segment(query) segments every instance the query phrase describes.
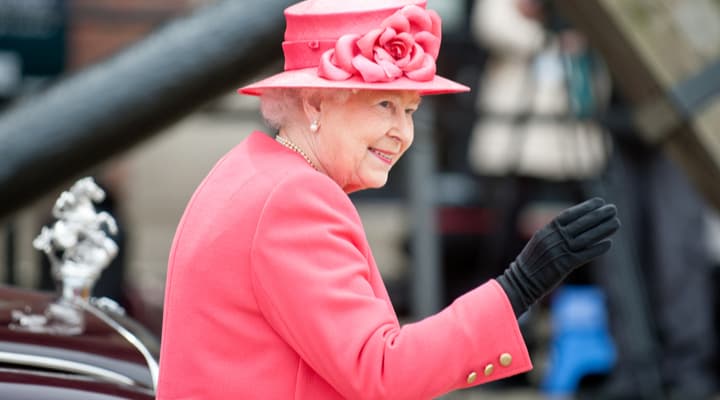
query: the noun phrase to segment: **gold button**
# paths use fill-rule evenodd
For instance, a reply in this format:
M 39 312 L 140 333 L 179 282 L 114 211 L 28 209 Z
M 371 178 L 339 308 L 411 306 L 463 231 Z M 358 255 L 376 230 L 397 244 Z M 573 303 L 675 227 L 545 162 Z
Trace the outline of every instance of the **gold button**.
M 470 373 L 469 373 L 466 380 L 468 384 L 471 384 L 475 382 L 477 378 L 478 374 L 474 371 Z
M 484 370 L 484 375 L 487 376 L 491 375 L 493 373 L 494 369 L 494 365 L 492 364 L 487 364 Z
M 512 362 L 512 356 L 508 353 L 502 353 L 499 358 L 500 365 L 501 365 L 504 367 L 508 367 Z

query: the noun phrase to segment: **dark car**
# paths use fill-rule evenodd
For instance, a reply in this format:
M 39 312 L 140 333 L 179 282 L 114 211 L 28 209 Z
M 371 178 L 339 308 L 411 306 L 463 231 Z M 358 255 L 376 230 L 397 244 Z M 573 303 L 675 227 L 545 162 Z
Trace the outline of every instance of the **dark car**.
M 158 341 L 147 330 L 125 315 L 111 302 L 93 300 L 66 306 L 75 308 L 82 322 L 79 329 L 47 321 L 48 310 L 54 306 L 62 307 L 55 294 L 0 286 L 0 391 L 3 400 L 24 399 L 153 399 L 157 367 Z
M 83 178 L 60 195 L 53 209 L 54 223 L 44 228 L 32 244 L 47 255 L 57 287 L 56 292 L 45 292 L 0 286 L 0 396 L 3 400 L 26 399 L 70 399 L 74 400 L 97 399 L 153 399 L 157 380 L 159 343 L 155 336 L 125 313 L 117 303 L 107 298 L 90 298 L 94 285 L 103 270 L 117 254 L 118 246 L 111 237 L 118 230 L 114 218 L 106 212 L 97 212 L 92 204 L 104 199 L 104 193 L 92 178 Z

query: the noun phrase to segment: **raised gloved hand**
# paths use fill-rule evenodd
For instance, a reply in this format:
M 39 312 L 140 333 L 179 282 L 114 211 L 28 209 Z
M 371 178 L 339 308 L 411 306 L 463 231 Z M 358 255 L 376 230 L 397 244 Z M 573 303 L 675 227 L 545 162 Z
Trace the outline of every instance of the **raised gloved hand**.
M 593 198 L 565 210 L 544 227 L 534 234 L 517 257 L 497 280 L 505 291 L 509 298 L 516 316 L 520 316 L 533 304 L 561 283 L 570 272 L 606 252 L 611 246 L 610 236 L 620 227 L 615 206 L 599 198 Z

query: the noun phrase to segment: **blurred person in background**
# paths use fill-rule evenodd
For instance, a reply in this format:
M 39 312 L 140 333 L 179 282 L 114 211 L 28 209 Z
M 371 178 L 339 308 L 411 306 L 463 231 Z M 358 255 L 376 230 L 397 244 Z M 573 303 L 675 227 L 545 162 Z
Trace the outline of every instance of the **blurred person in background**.
M 500 258 L 501 263 L 507 262 L 537 228 L 545 223 L 565 206 L 585 197 L 585 182 L 598 176 L 607 164 L 606 134 L 596 122 L 586 118 L 594 104 L 575 105 L 568 91 L 565 64 L 577 47 L 582 45 L 580 36 L 571 34 L 557 35 L 546 29 L 543 19 L 543 7 L 538 0 L 476 0 L 473 9 L 471 32 L 482 51 L 486 52 L 486 61 L 480 76 L 476 104 L 477 117 L 472 130 L 468 148 L 469 168 L 487 185 L 500 193 L 499 210 L 501 217 L 500 232 L 506 251 Z M 604 70 L 589 62 L 587 66 L 591 70 L 588 81 L 583 82 L 595 97 L 585 99 L 599 101 L 606 96 L 608 81 Z M 574 106 L 584 107 L 580 116 L 574 113 Z
M 672 400 L 711 399 L 718 388 L 714 369 L 717 358 L 717 330 L 714 324 L 714 307 L 712 265 L 705 238 L 707 206 L 685 175 L 660 147 L 643 142 L 627 114 L 626 118 L 614 116 L 609 126 L 613 137 L 613 152 L 608 179 L 614 187 L 608 197 L 622 205 L 621 216 L 628 227 L 626 232 L 633 244 L 633 260 L 622 260 L 622 256 L 611 253 L 598 261 L 595 275 L 599 284 L 606 288 L 617 284 L 612 281 L 613 277 L 603 273 L 609 262 L 632 262 L 636 264 L 641 278 L 639 290 L 646 295 L 647 316 L 656 344 L 654 361 L 658 364 L 662 386 Z M 611 400 L 642 399 L 638 392 L 641 366 L 629 357 L 634 335 L 621 320 L 613 317 L 625 306 L 624 299 L 617 296 L 607 296 L 612 333 L 618 350 L 616 364 L 606 386 L 596 398 Z M 609 111 L 618 114 L 628 113 L 627 105 L 619 100 Z
M 608 108 L 598 117 L 611 134 L 613 150 L 606 179 L 611 187 L 608 197 L 622 205 L 621 217 L 628 223 L 628 229 L 623 232 L 634 245 L 630 260 L 623 260 L 623 256 L 612 252 L 599 260 L 595 274 L 600 285 L 606 288 L 616 284 L 603 270 L 611 262 L 636 263 L 641 277 L 638 288 L 646 297 L 647 318 L 653 331 L 655 346 L 654 361 L 658 364 L 662 388 L 670 399 L 705 400 L 712 399 L 718 388 L 716 372 L 718 331 L 714 320 L 716 311 L 713 289 L 713 262 L 708 245 L 708 205 L 691 184 L 688 177 L 666 153 L 661 144 L 650 143 L 642 138 L 633 121 L 631 107 L 617 90 L 613 90 Z M 608 296 L 611 326 L 618 350 L 616 365 L 605 388 L 597 395 L 598 399 L 617 400 L 646 398 L 640 396 L 642 366 L 628 356 L 633 345 L 633 332 L 628 332 L 622 321 L 613 317 L 626 305 L 620 296 Z
M 637 263 L 642 279 L 636 289 L 647 297 L 647 316 L 657 344 L 655 359 L 659 367 L 664 391 L 673 399 L 708 399 L 717 388 L 713 367 L 716 357 L 717 333 L 713 323 L 712 269 L 704 239 L 706 206 L 682 173 L 659 147 L 643 141 L 633 125 L 628 104 L 624 103 L 599 58 L 579 31 L 568 25 L 552 7 L 552 2 L 540 0 L 477 0 L 474 15 L 476 38 L 490 54 L 481 82 L 478 104 L 480 114 L 471 139 L 470 164 L 478 174 L 506 176 L 520 182 L 514 204 L 510 205 L 506 227 L 517 221 L 520 236 L 544 218 L 528 218 L 528 204 L 539 199 L 567 200 L 593 192 L 598 178 L 606 180 L 609 199 L 621 206 L 620 217 L 629 224 L 624 233 L 632 245 L 632 258 L 612 252 L 598 260 L 590 278 L 604 289 L 619 285 L 606 272 L 608 262 Z M 611 330 L 617 346 L 617 359 L 607 385 L 595 395 L 600 399 L 642 399 L 639 364 L 630 358 L 633 334 L 617 317 L 626 300 L 615 290 L 607 290 Z
M 615 207 L 596 197 L 568 209 L 536 233 L 507 269 L 499 276 L 466 293 L 438 314 L 401 327 L 394 311 L 349 193 L 385 185 L 389 171 L 413 141 L 413 115 L 424 95 L 459 92 L 468 88 L 434 74 L 441 36 L 440 17 L 421 0 L 309 0 L 286 8 L 285 71 L 240 89 L 241 93 L 260 96 L 262 113 L 276 133 L 254 132 L 224 156 L 197 188 L 180 222 L 170 254 L 165 297 L 158 399 L 258 398 L 263 399 L 426 399 L 527 371 L 532 365 L 515 319 L 564 279 L 572 270 L 607 251 L 611 245 L 609 238 L 619 227 Z

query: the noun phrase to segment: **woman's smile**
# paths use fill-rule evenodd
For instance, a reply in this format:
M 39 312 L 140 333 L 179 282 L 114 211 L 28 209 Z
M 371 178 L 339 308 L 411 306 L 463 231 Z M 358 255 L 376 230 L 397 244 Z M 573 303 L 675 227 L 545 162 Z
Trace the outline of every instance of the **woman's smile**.
M 369 151 L 380 160 L 385 163 L 389 165 L 392 165 L 394 158 L 394 153 L 385 152 L 377 149 L 371 147 L 370 146 Z

